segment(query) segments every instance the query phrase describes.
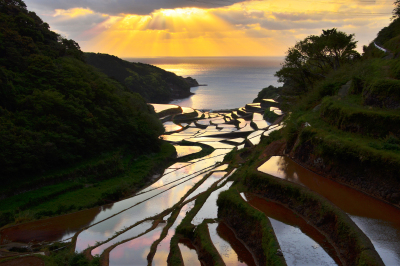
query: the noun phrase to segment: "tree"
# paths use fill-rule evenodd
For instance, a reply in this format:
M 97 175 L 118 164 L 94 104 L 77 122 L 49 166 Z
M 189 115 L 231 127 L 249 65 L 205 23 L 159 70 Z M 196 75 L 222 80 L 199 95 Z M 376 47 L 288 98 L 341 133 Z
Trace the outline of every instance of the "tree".
M 396 0 L 394 3 L 395 7 L 393 11 L 392 10 L 393 17 L 392 15 L 392 20 L 394 20 L 400 17 L 400 0 Z
M 315 81 L 324 78 L 326 74 L 333 70 L 336 70 L 346 63 L 351 62 L 360 57 L 360 54 L 355 50 L 357 41 L 354 40 L 354 34 L 347 34 L 334 28 L 329 30 L 323 30 L 321 35 L 317 36 L 313 35 L 309 36 L 303 40 L 296 43 L 294 47 L 289 48 L 287 55 L 281 69 L 274 75 L 279 78 L 279 82 L 283 82 L 287 85 L 295 87 L 298 92 L 306 91 L 309 86 L 312 86 Z

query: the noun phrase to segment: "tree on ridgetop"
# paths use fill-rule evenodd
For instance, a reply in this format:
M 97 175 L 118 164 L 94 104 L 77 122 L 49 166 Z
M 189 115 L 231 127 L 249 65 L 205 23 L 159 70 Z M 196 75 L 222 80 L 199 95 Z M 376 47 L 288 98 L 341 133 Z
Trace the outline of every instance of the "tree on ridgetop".
M 392 20 L 394 20 L 400 17 L 400 0 L 396 0 L 394 3 L 395 7 L 393 11 L 392 10 L 393 17 L 392 15 Z
M 315 81 L 325 77 L 328 72 L 338 69 L 341 65 L 355 60 L 361 56 L 355 49 L 357 41 L 354 40 L 354 34 L 347 34 L 334 28 L 329 30 L 323 30 L 320 36 L 312 35 L 307 37 L 303 40 L 296 43 L 294 47 L 289 48 L 287 55 L 281 69 L 274 75 L 279 78 L 279 82 L 283 82 L 287 85 L 294 87 L 298 92 L 307 91 L 307 87 L 312 86 Z

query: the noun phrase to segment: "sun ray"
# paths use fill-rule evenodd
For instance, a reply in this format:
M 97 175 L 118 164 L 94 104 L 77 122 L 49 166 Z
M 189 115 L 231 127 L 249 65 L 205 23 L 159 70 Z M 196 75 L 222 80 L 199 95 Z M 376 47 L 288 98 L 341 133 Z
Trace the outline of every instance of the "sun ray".
M 113 22 L 106 27 L 98 25 L 89 31 L 99 32 L 97 36 L 84 44 L 92 50 L 127 57 L 170 56 L 256 56 L 283 55 L 290 44 L 311 34 L 318 34 L 322 27 L 336 27 L 349 30 L 360 31 L 366 21 L 373 27 L 379 29 L 389 18 L 379 14 L 388 10 L 387 5 L 372 5 L 367 3 L 363 5 L 356 1 L 343 2 L 339 1 L 317 1 L 272 0 L 268 1 L 246 1 L 225 7 L 204 9 L 194 8 L 158 9 L 147 15 L 122 14 L 114 18 Z M 378 13 L 374 20 L 366 19 L 363 13 Z M 65 14 L 68 15 L 86 11 L 72 11 Z

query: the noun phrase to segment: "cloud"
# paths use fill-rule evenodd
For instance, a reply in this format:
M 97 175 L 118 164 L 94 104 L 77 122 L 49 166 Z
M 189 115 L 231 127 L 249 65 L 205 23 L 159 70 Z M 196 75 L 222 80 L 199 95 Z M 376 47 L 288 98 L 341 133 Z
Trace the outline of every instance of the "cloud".
M 96 13 L 90 9 L 76 8 L 66 10 L 60 9 L 56 9 L 52 14 L 48 14 L 42 17 L 42 19 L 50 24 L 51 29 L 68 38 L 78 41 L 88 40 L 89 38 L 93 37 L 94 33 L 101 33 L 102 30 L 106 30 L 110 25 L 110 22 L 114 22 L 112 24 L 118 20 L 111 16 L 104 14 Z
M 94 12 L 110 14 L 110 15 L 127 14 L 147 15 L 158 9 L 168 9 L 192 7 L 205 8 L 214 8 L 232 5 L 232 4 L 240 2 L 244 0 L 24 0 L 28 7 L 28 9 L 43 10 L 48 10 L 62 9 L 66 10 L 78 7 L 93 10 Z
M 340 1 L 327 1 L 265 0 L 261 1 L 209 0 L 94 0 L 69 1 L 49 0 L 26 0 L 29 9 L 34 11 L 56 31 L 79 42 L 84 51 L 103 52 L 123 56 L 180 56 L 283 55 L 289 46 L 293 46 L 295 42 L 313 34 L 318 35 L 322 29 L 337 28 L 348 33 L 355 33 L 360 45 L 372 40 L 380 29 L 388 24 L 391 16 L 392 3 L 382 4 L 358 0 Z

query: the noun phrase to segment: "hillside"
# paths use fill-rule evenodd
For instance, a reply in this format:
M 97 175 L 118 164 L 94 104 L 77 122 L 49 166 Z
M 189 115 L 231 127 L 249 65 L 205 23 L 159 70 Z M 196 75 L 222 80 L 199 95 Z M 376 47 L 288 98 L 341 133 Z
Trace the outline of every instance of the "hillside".
M 312 170 L 325 176 L 358 189 L 368 194 L 400 207 L 400 182 L 398 171 L 400 164 L 400 72 L 399 46 L 400 34 L 397 26 L 400 22 L 398 17 L 387 27 L 380 31 L 377 37 L 374 41 L 390 51 L 386 53 L 376 48 L 373 42 L 368 46 L 364 46 L 364 53 L 360 59 L 356 57 L 345 63 L 336 69 L 324 70 L 324 76 L 310 75 L 308 80 L 300 86 L 293 86 L 297 81 L 289 78 L 280 92 L 281 108 L 292 114 L 285 120 L 286 126 L 285 132 L 286 152 L 298 162 Z M 275 89 L 271 87 L 270 94 L 276 93 Z
M 110 77 L 118 81 L 127 87 L 130 91 L 138 93 L 148 101 L 154 103 L 167 103 L 173 99 L 189 97 L 192 93 L 190 91 L 190 87 L 197 86 L 197 81 L 190 78 L 183 78 L 172 73 L 151 65 L 140 63 L 132 63 L 111 55 L 95 53 L 85 53 L 84 58 L 87 63 L 97 68 Z
M 167 163 L 167 159 L 176 152 L 172 146 L 161 142 L 158 138 L 164 129 L 153 109 L 149 107 L 143 97 L 110 78 L 85 62 L 83 53 L 76 41 L 64 39 L 56 33 L 33 12 L 28 11 L 24 2 L 20 0 L 10 1 L 0 0 L 0 183 L 0 225 L 68 212 L 98 205 L 117 200 L 141 185 L 154 169 Z M 36 212 L 25 212 L 43 203 L 49 203 Z M 141 73 L 136 76 L 142 78 Z

